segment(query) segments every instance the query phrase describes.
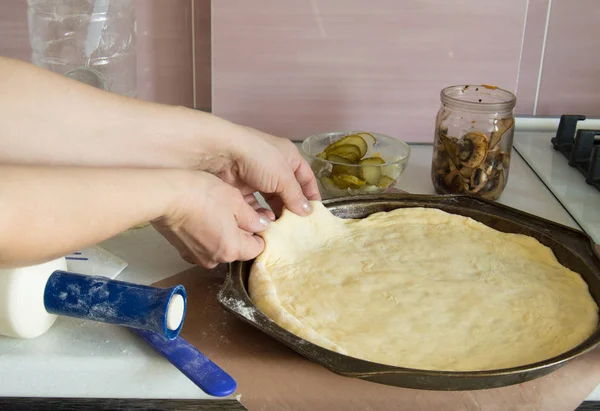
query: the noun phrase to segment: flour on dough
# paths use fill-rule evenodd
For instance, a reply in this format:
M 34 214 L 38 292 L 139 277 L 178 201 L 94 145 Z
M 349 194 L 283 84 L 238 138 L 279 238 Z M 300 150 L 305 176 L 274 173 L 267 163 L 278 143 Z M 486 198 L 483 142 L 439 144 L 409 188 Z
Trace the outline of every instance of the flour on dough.
M 288 211 L 264 233 L 266 248 L 252 266 L 249 282 L 250 297 L 261 311 L 284 329 L 319 346 L 354 357 L 379 363 L 417 369 L 456 371 L 488 370 L 519 366 L 550 358 L 573 348 L 591 335 L 598 323 L 598 308 L 581 276 L 561 265 L 548 247 L 525 235 L 502 233 L 472 219 L 435 209 L 407 208 L 373 214 L 366 218 L 353 220 L 335 217 L 319 202 L 313 202 L 314 211 L 309 217 L 300 217 Z

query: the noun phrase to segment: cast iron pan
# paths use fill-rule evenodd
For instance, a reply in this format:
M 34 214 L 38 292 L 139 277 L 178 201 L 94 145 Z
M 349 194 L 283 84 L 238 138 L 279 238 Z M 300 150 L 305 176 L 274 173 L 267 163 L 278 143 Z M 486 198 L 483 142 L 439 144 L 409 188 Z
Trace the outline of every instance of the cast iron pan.
M 411 388 L 434 390 L 468 390 L 492 388 L 515 384 L 541 377 L 594 348 L 600 343 L 600 327 L 589 338 L 573 349 L 551 359 L 524 366 L 489 371 L 467 372 L 452 372 L 411 369 L 374 363 L 337 353 L 316 345 L 294 335 L 277 325 L 258 310 L 250 299 L 247 291 L 248 277 L 253 261 L 232 263 L 227 278 L 218 294 L 218 301 L 228 311 L 309 359 L 340 375 L 357 378 L 388 385 Z M 580 274 L 587 283 L 594 300 L 600 306 L 600 260 L 591 238 L 579 231 L 494 202 L 465 195 L 441 195 L 381 194 L 365 196 L 346 197 L 322 201 L 333 214 L 343 218 L 363 218 L 373 213 L 405 207 L 421 207 L 436 208 L 451 213 L 470 217 L 502 232 L 519 233 L 531 236 L 552 249 L 560 263 Z

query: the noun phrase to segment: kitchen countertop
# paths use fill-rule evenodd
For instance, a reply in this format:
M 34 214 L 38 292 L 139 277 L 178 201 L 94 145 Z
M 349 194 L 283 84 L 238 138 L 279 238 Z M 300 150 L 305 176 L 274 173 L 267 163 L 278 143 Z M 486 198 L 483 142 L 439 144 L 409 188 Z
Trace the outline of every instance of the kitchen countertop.
M 600 191 L 591 185 L 586 183 L 584 175 L 574 167 L 568 166 L 568 159 L 560 152 L 552 148 L 551 139 L 556 133 L 550 132 L 521 132 L 518 139 L 515 143 L 515 147 L 523 158 L 540 179 L 560 202 L 565 209 L 592 238 L 596 243 L 600 244 Z
M 0 396 L 91 397 L 114 398 L 169 398 L 192 399 L 213 398 L 206 395 L 170 364 L 126 329 L 116 326 L 65 318 L 59 318 L 53 327 L 45 334 L 33 340 L 22 340 L 0 337 Z M 99 245 L 129 262 L 128 266 L 118 278 L 125 281 L 149 284 L 171 276 L 190 267 L 165 240 L 150 227 L 125 232 Z M 578 229 L 575 222 L 546 188 L 519 155 L 513 155 L 508 186 L 499 202 Z M 432 151 L 431 145 L 411 145 L 412 151 L 409 165 L 396 186 L 411 193 L 429 194 L 434 192 L 429 176 Z M 600 400 L 599 388 L 587 400 Z

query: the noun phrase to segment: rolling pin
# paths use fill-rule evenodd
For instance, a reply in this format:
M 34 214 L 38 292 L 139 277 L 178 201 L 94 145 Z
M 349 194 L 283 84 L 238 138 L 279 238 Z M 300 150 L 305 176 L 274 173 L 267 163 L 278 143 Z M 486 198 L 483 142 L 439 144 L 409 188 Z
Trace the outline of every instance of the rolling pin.
M 131 328 L 132 332 L 144 340 L 202 390 L 207 394 L 218 397 L 222 397 L 230 395 L 234 393 L 237 387 L 237 382 L 227 373 L 203 354 L 195 347 L 180 336 L 173 340 L 167 340 L 162 336 L 147 330 L 137 329 Z
M 58 315 L 125 326 L 155 332 L 171 341 L 177 337 L 183 325 L 187 304 L 185 288 L 180 285 L 169 288 L 159 288 L 113 280 L 105 277 L 91 276 L 67 272 L 66 260 L 62 258 L 41 264 L 22 268 L 0 270 L 0 334 L 11 337 L 29 339 L 42 335 L 52 326 Z

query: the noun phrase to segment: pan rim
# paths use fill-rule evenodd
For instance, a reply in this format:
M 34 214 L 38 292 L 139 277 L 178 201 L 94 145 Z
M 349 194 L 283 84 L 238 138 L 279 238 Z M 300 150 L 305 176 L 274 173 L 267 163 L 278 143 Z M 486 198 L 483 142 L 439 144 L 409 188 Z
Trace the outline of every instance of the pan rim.
M 513 383 L 483 383 L 488 379 L 502 377 L 519 377 L 514 383 L 522 382 L 543 376 L 594 349 L 600 344 L 600 321 L 593 334 L 573 348 L 554 357 L 521 366 L 498 369 L 471 371 L 451 371 L 429 370 L 400 367 L 373 362 L 334 352 L 295 335 L 281 327 L 257 309 L 250 298 L 242 278 L 243 272 L 251 267 L 253 260 L 244 262 L 238 261 L 228 264 L 227 277 L 217 296 L 220 305 L 243 320 L 312 361 L 318 363 L 336 374 L 373 381 L 378 377 L 410 375 L 415 378 L 436 379 L 481 380 L 481 383 L 474 382 L 463 387 L 455 387 L 451 389 L 481 389 L 504 386 Z M 528 228 L 534 230 L 536 226 L 547 225 L 568 234 L 580 244 L 587 243 L 585 251 L 590 254 L 600 268 L 600 256 L 591 237 L 582 231 L 555 222 L 493 201 L 462 194 L 435 195 L 402 193 L 388 193 L 340 197 L 321 201 L 328 209 L 355 204 L 365 205 L 377 202 L 388 202 L 399 204 L 420 201 L 441 205 L 453 203 L 470 202 L 485 204 L 504 213 L 518 215 L 525 220 L 529 220 L 531 224 Z M 245 316 L 230 303 L 232 298 L 236 302 L 240 301 L 254 309 L 262 322 L 268 322 L 270 329 Z M 421 388 L 416 384 L 386 384 L 414 388 Z M 318 358 L 314 351 L 326 353 L 328 358 Z M 449 388 L 427 386 L 427 389 L 447 390 Z M 595 275 L 600 283 L 600 273 L 590 267 Z M 353 366 L 359 366 L 357 371 L 349 370 Z M 594 298 L 596 304 L 600 307 L 599 298 Z M 550 237 L 549 233 L 540 233 Z M 532 379 L 530 374 L 536 374 Z M 589 287 L 589 282 L 584 278 Z

